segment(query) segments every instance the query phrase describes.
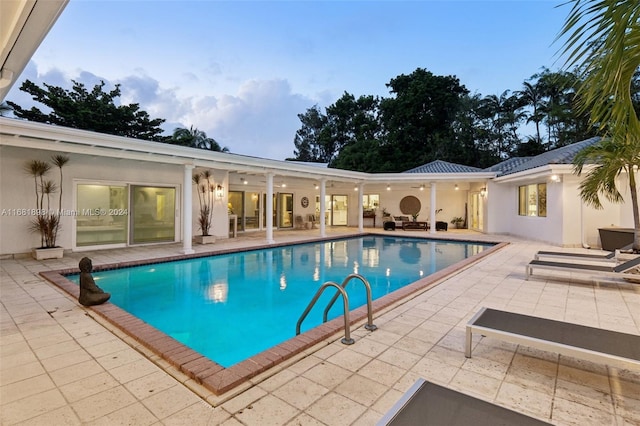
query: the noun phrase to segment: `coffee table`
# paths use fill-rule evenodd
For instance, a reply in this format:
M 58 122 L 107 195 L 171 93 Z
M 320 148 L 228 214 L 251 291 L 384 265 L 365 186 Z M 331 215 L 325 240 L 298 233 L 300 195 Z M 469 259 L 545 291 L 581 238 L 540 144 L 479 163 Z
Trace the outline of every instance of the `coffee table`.
M 403 221 L 402 224 L 402 229 L 405 230 L 426 230 L 429 228 L 428 223 L 429 222 L 411 221 Z

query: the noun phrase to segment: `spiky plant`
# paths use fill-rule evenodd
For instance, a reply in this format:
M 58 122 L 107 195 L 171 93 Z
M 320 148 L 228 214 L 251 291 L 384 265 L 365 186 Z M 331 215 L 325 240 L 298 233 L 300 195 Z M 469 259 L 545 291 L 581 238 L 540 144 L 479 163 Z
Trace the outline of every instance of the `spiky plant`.
M 196 191 L 198 194 L 200 209 L 198 219 L 199 225 L 203 236 L 209 236 L 209 230 L 212 223 L 213 215 L 213 208 L 215 188 L 211 171 L 205 170 L 195 174 L 192 178 L 193 182 L 196 186 Z
M 60 169 L 60 181 L 58 185 L 53 181 L 45 179 L 46 174 L 51 170 L 52 164 L 48 162 L 40 160 L 32 160 L 27 162 L 24 167 L 25 172 L 34 178 L 36 205 L 35 214 L 30 225 L 31 230 L 40 234 L 42 248 L 56 247 L 57 237 L 61 222 L 62 196 L 62 181 L 63 177 L 62 170 L 63 166 L 67 164 L 69 158 L 63 155 L 54 155 L 50 161 Z M 52 209 L 51 202 L 51 196 L 59 190 L 58 209 Z

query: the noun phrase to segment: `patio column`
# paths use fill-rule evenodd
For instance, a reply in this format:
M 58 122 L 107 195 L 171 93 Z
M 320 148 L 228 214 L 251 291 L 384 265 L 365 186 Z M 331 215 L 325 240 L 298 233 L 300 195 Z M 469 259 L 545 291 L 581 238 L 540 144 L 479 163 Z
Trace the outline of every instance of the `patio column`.
M 194 253 L 192 246 L 193 231 L 192 228 L 192 172 L 195 166 L 191 164 L 185 164 L 184 169 L 182 198 L 183 200 L 182 212 L 183 228 L 183 246 L 181 252 L 184 254 L 190 254 Z
M 431 181 L 430 186 L 430 233 L 435 234 L 436 232 L 436 183 Z
M 274 173 L 266 173 L 266 204 L 265 208 L 266 232 L 266 241 L 268 244 L 272 244 L 275 242 L 273 238 L 273 183 Z
M 319 211 L 320 219 L 320 237 L 326 237 L 326 230 L 325 215 L 326 207 L 325 203 L 326 187 L 326 179 L 320 179 L 320 213 Z
M 360 183 L 357 188 L 358 196 L 358 230 L 361 234 L 362 233 L 364 232 L 363 221 L 363 190 L 364 184 Z

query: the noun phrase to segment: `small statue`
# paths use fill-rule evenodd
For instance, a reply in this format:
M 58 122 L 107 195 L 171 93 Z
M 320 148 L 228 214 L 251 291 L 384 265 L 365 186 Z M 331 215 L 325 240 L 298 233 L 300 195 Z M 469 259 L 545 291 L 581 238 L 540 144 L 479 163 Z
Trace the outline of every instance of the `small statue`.
M 92 270 L 92 261 L 88 257 L 84 257 L 79 261 L 80 277 L 80 292 L 78 300 L 80 304 L 87 306 L 98 305 L 107 301 L 111 295 L 105 292 L 97 286 L 91 274 Z

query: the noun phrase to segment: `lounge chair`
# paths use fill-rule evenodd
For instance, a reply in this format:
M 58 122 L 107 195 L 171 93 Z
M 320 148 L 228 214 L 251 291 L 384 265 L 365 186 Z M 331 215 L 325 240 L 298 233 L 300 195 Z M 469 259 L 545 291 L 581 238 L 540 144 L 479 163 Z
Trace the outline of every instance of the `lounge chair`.
M 424 380 L 420 378 L 376 425 L 380 426 L 451 425 L 468 425 L 481 426 L 508 425 L 531 426 L 549 425 L 551 424 L 500 406 Z
M 595 278 L 623 278 L 632 281 L 636 281 L 640 280 L 640 275 L 629 272 L 640 265 L 640 256 L 617 265 L 599 265 L 551 261 L 537 260 L 532 260 L 526 267 L 526 279 L 533 275 L 534 269 L 542 269 L 587 274 Z
M 540 260 L 540 258 L 554 258 L 570 260 L 599 261 L 611 262 L 615 263 L 618 259 L 620 252 L 631 249 L 632 245 L 629 245 L 617 250 L 609 252 L 594 254 L 596 253 L 576 253 L 568 252 L 546 251 L 538 251 L 534 256 L 534 260 Z
M 477 333 L 481 335 L 560 354 L 583 359 L 594 362 L 602 362 L 609 365 L 632 370 L 640 370 L 640 335 L 631 334 L 521 314 L 487 308 L 483 308 L 467 323 L 466 332 L 465 357 L 470 358 L 472 353 L 472 333 Z

